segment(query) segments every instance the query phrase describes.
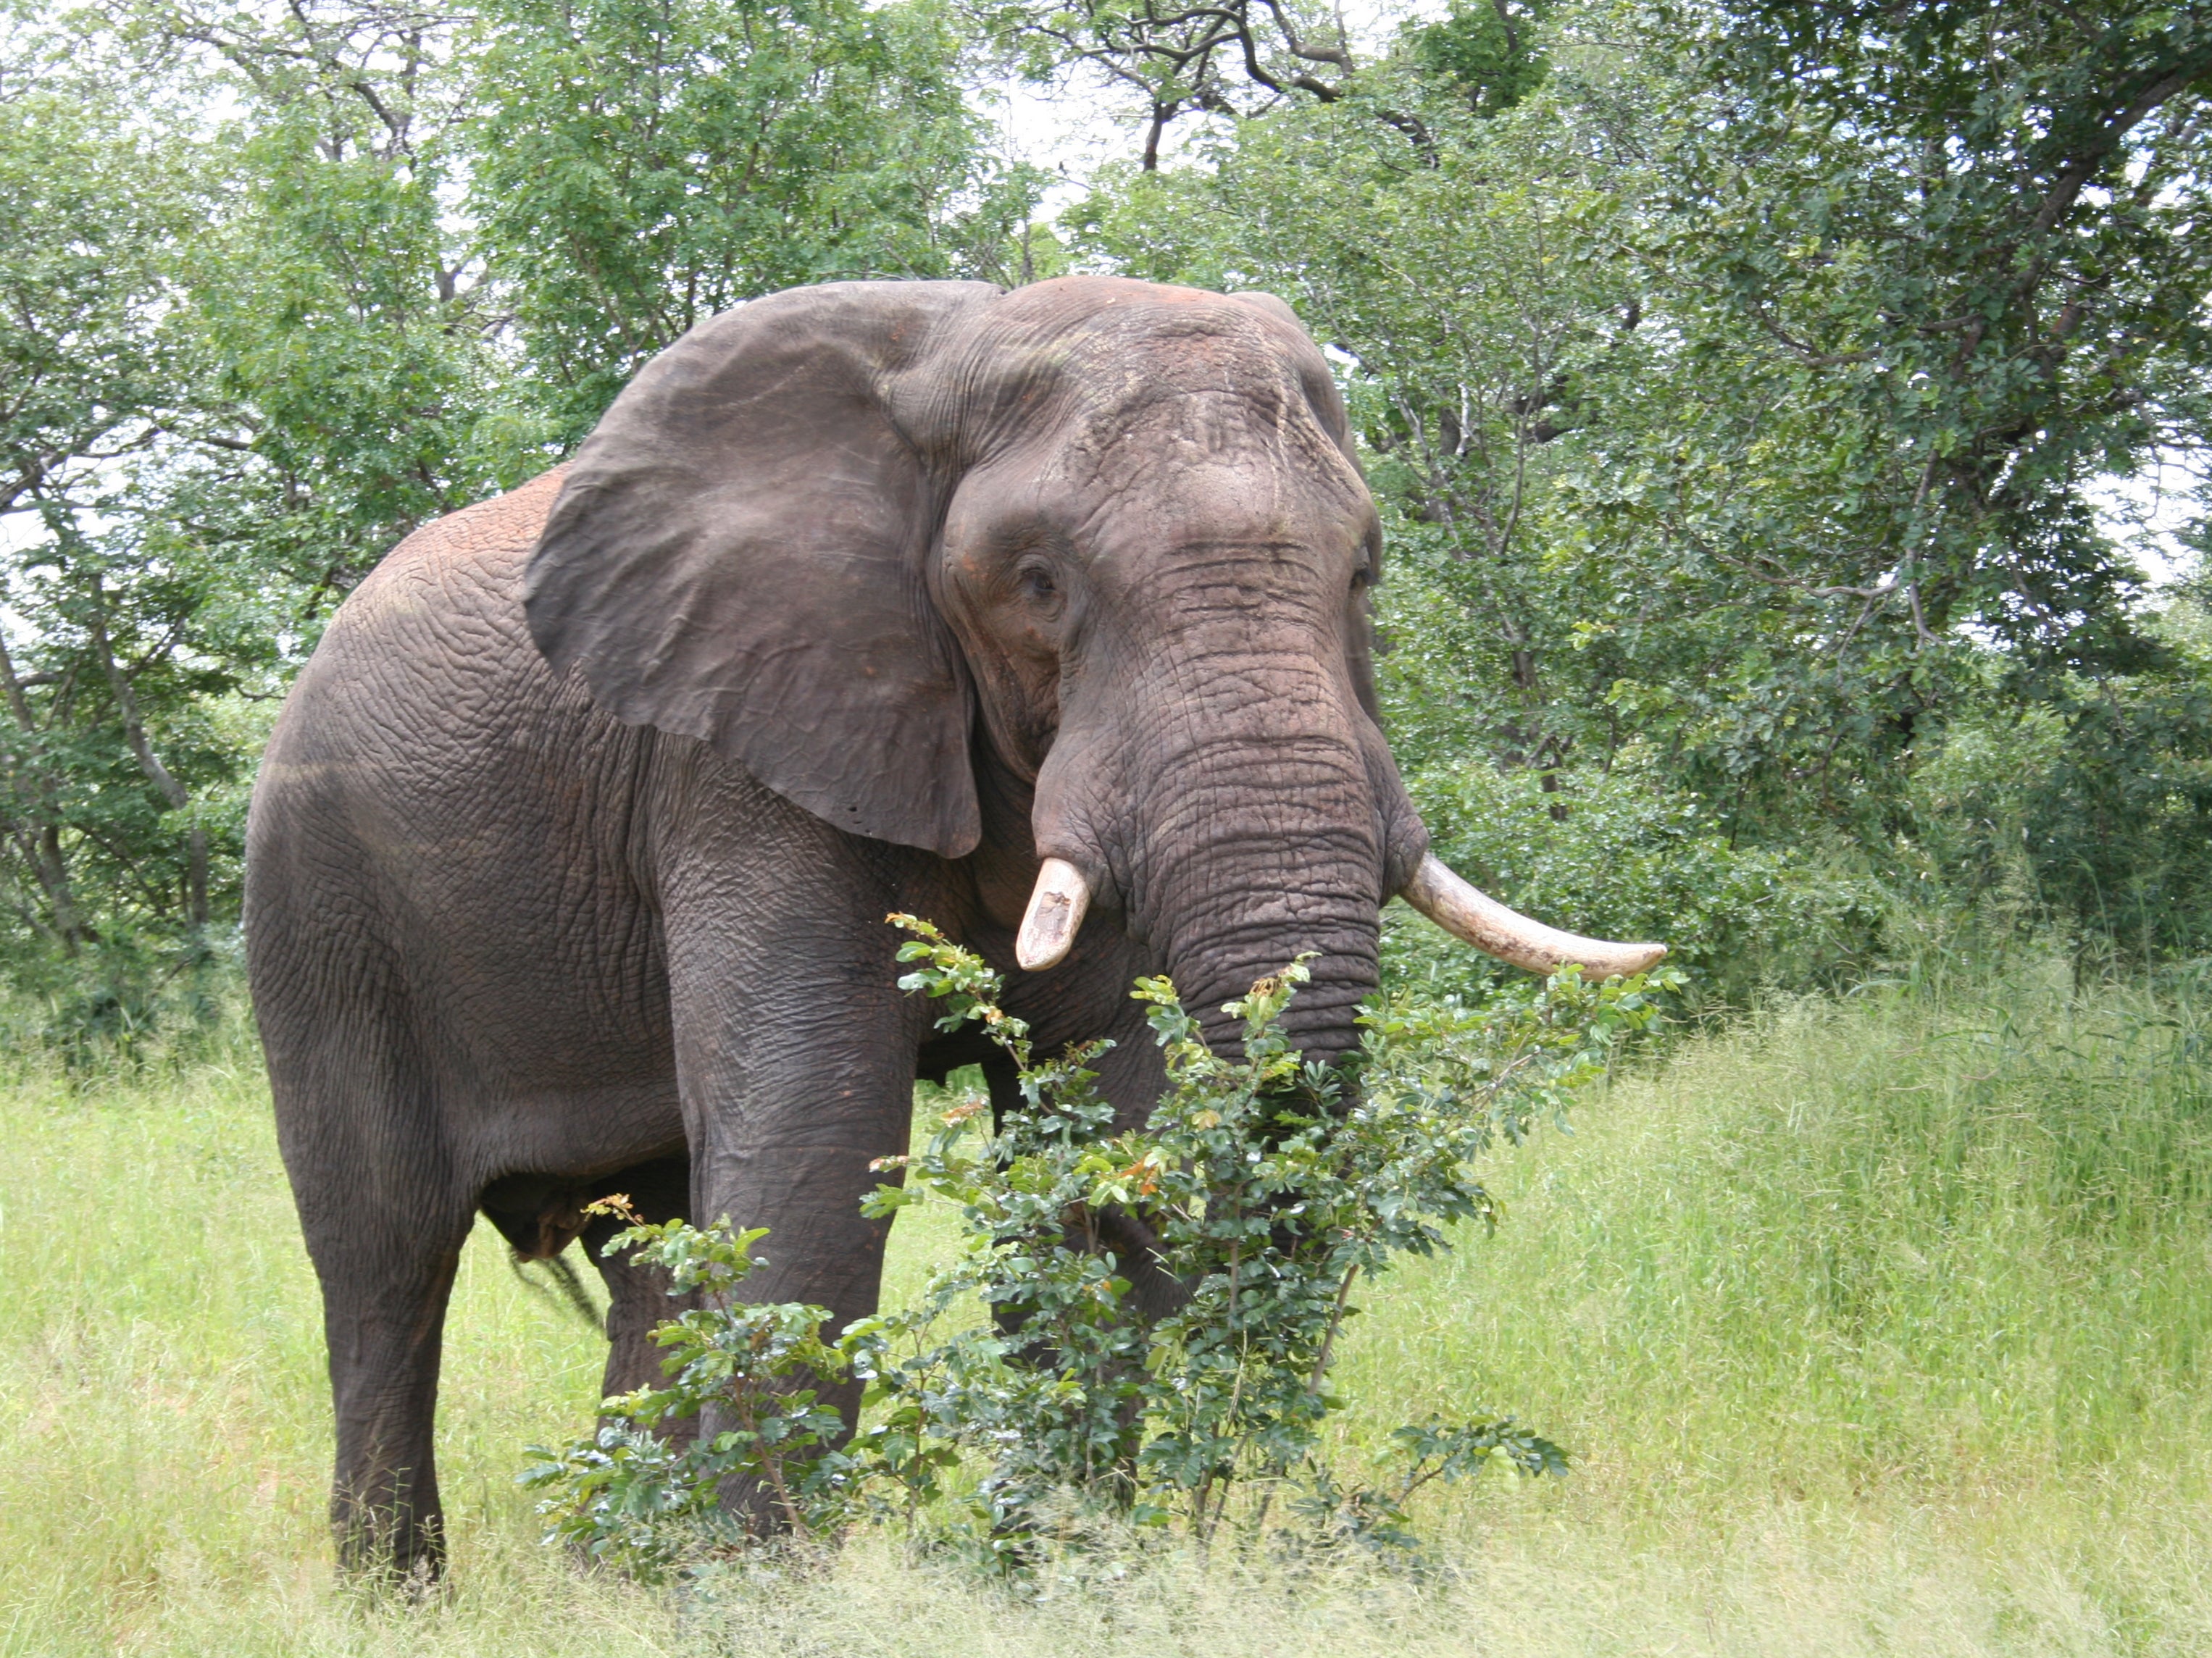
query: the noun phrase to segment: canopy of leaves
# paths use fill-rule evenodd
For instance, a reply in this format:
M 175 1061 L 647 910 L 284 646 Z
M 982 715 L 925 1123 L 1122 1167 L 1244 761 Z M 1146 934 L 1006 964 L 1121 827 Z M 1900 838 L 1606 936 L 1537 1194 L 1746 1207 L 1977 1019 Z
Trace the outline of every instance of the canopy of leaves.
M 1650 799 L 1650 845 L 1685 823 L 1737 856 L 1762 843 L 1828 867 L 1821 914 L 1869 914 L 1872 894 L 1850 868 L 1901 881 L 1944 835 L 1910 781 L 1952 732 L 2030 703 L 2085 709 L 2084 686 L 2129 684 L 2170 713 L 2154 727 L 2187 750 L 2194 694 L 2149 689 L 2194 673 L 2146 623 L 2149 592 L 2108 507 L 2115 481 L 2192 472 L 2202 452 L 2212 236 L 2203 209 L 2201 118 L 2212 69 L 2191 14 L 2124 6 L 1711 4 L 1465 9 L 1405 31 L 1338 95 L 1219 125 L 1192 162 L 1157 173 L 1109 172 L 1072 220 L 1085 257 L 1151 276 L 1281 292 L 1340 354 L 1374 483 L 1395 511 L 1395 655 L 1383 666 L 1395 745 L 1432 820 L 1471 789 L 1469 765 L 1534 774 L 1564 847 L 1626 766 Z M 1584 923 L 1616 932 L 1659 896 L 1616 875 L 1565 896 Z M 2078 897 L 2045 883 L 2042 912 L 2081 918 Z M 2160 821 L 2212 828 L 2179 795 Z M 1514 890 L 1526 859 L 1483 870 Z M 2086 806 L 2085 773 L 2051 786 Z
M 980 168 L 982 134 L 952 72 L 959 46 L 942 14 L 918 6 L 870 8 L 853 0 L 754 0 L 676 7 L 626 0 L 492 0 L 473 36 L 469 199 L 485 258 L 507 285 L 532 390 L 563 444 L 579 440 L 633 372 L 693 325 L 749 296 L 812 282 L 865 276 L 938 277 L 991 272 L 997 236 L 1030 207 L 1027 176 Z

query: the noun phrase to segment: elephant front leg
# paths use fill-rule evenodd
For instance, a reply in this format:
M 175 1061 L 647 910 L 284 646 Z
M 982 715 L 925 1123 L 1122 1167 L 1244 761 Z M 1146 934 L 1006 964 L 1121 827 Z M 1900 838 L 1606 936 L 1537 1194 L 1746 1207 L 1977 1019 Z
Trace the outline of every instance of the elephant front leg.
M 746 918 L 671 920 L 671 977 L 678 1069 L 691 1161 L 690 1214 L 695 1224 L 768 1229 L 755 1253 L 762 1263 L 737 1292 L 745 1302 L 811 1303 L 829 1309 L 828 1334 L 876 1311 L 890 1221 L 863 1217 L 861 1199 L 887 1176 L 871 1165 L 905 1151 L 924 1010 L 896 989 L 895 937 L 881 920 L 887 905 L 881 896 L 848 906 L 835 924 L 779 926 L 774 936 L 811 940 L 787 954 L 732 946 Z M 852 1424 L 860 1402 L 857 1382 L 823 1378 L 817 1396 Z M 766 1513 L 757 1492 L 733 1490 L 731 1501 Z M 702 1436 L 719 1430 L 710 1412 Z
M 764 1030 L 744 1033 L 702 1056 L 701 1106 L 690 1127 L 692 1163 L 690 1211 L 696 1224 L 725 1219 L 736 1227 L 768 1229 L 755 1253 L 760 1263 L 739 1292 L 747 1302 L 813 1303 L 830 1309 L 832 1332 L 876 1311 L 890 1222 L 862 1216 L 861 1200 L 888 1176 L 871 1165 L 904 1151 L 911 1117 L 915 1035 L 909 1020 L 849 1018 L 780 1042 Z

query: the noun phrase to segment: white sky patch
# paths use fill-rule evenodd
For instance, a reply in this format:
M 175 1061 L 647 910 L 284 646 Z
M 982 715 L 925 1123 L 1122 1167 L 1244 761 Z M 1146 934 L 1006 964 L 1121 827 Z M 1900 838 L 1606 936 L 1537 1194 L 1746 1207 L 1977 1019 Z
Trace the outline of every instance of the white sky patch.
M 0 515 L 0 554 L 15 554 L 27 550 L 47 537 L 45 526 L 36 512 L 16 512 Z
M 2082 492 L 2098 515 L 2100 529 L 2134 556 L 2154 590 L 2166 590 L 2194 573 L 2199 559 L 2181 537 L 2205 513 L 2198 496 L 2199 475 L 2176 457 L 2162 459 L 2133 477 L 2102 476 L 2092 481 Z
M 1055 87 L 1036 87 L 1010 77 L 984 88 L 985 104 L 1000 129 L 1001 143 L 1010 155 L 1049 171 L 1060 179 L 1040 210 L 1047 218 L 1081 197 L 1085 181 L 1105 161 L 1134 160 L 1140 155 L 1143 107 L 1136 92 L 1094 71 L 1075 70 Z M 1439 21 L 1449 12 L 1449 0 L 1356 0 L 1335 8 L 1336 17 L 1360 62 L 1371 62 L 1386 51 L 1392 38 L 1407 24 Z M 1205 118 L 1193 112 L 1176 121 L 1164 138 L 1164 158 L 1170 163 L 1203 128 Z M 1230 66 L 1231 80 L 1242 80 L 1242 64 Z
M 1056 177 L 1039 210 L 1039 217 L 1048 221 L 1081 197 L 1086 179 L 1101 164 L 1120 154 L 1135 154 L 1133 136 L 1113 119 L 1114 94 L 1103 91 L 1086 98 L 1073 87 L 1065 93 L 1036 87 L 1011 77 L 985 88 L 985 106 L 998 129 L 1000 144 L 1009 158 L 1042 168 Z

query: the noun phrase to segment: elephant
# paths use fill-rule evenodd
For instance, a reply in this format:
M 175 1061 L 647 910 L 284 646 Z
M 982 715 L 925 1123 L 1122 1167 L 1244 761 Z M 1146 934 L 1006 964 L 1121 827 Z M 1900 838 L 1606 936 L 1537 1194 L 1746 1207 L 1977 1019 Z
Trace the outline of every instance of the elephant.
M 835 282 L 752 300 L 696 327 L 641 370 L 567 465 L 411 533 L 343 601 L 289 695 L 258 775 L 248 817 L 245 933 L 283 1159 L 323 1297 L 337 1436 L 331 1521 L 346 1565 L 434 1575 L 444 1546 L 431 1435 L 442 1326 L 461 1248 L 480 1209 L 524 1257 L 610 1230 L 582 1212 L 594 1196 L 623 1190 L 649 1218 L 726 1217 L 769 1230 L 756 1296 L 825 1305 L 841 1322 L 874 1310 L 888 1223 L 862 1217 L 874 1161 L 904 1151 L 915 1083 L 994 1054 L 934 1031 L 927 1005 L 896 990 L 890 911 L 926 915 L 1009 975 L 1005 1000 L 1042 1046 L 1106 1036 L 1100 1085 L 1122 1119 L 1142 1121 L 1164 1078 L 1129 983 L 1167 973 L 1218 1045 L 1233 1035 L 1218 1005 L 1304 951 L 1314 955 L 1287 1028 L 1310 1059 L 1350 1053 L 1360 1002 L 1376 987 L 1379 910 L 1397 893 L 1470 942 L 1528 968 L 1638 971 L 1663 949 L 1577 938 L 1496 905 L 1435 859 L 1382 733 L 1370 665 L 1370 588 L 1381 574 L 1381 533 L 1328 361 L 1283 301 L 1079 275 L 1011 289 L 955 280 Z M 647 1332 L 670 1305 L 654 1273 L 606 1260 L 610 1394 L 657 1375 Z

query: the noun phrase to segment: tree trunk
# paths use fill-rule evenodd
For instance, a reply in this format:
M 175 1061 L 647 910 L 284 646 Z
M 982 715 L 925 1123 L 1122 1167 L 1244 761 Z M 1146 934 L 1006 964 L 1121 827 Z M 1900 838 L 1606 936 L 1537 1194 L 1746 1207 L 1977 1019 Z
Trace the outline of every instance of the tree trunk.
M 86 939 L 58 835 L 58 793 L 52 773 L 38 757 L 39 726 L 3 639 L 0 639 L 0 686 L 3 688 L 21 750 L 0 755 L 10 769 L 27 779 L 40 814 L 36 820 L 11 823 L 9 833 L 39 884 L 52 918 L 52 930 L 65 955 L 75 956 Z
M 190 793 L 166 768 L 150 747 L 130 677 L 122 671 L 115 660 L 107 633 L 104 588 L 97 575 L 92 580 L 91 639 L 116 701 L 127 741 L 141 768 L 173 811 L 185 811 L 191 805 Z M 208 851 L 204 828 L 195 819 L 187 825 L 186 918 L 195 933 L 204 930 L 208 921 Z

